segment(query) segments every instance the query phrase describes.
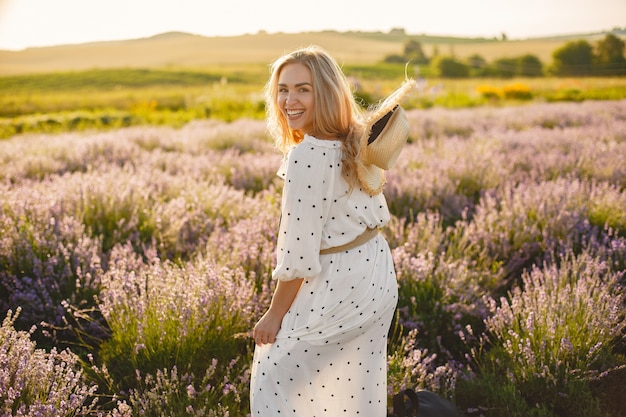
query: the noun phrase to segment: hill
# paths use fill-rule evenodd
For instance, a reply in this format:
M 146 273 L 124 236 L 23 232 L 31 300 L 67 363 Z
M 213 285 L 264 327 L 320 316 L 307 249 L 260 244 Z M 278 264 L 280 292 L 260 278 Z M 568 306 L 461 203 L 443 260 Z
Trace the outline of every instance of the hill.
M 285 51 L 310 44 L 317 44 L 325 48 L 337 58 L 339 62 L 349 64 L 365 64 L 379 62 L 387 55 L 401 53 L 405 40 L 410 37 L 421 41 L 428 56 L 436 49 L 441 54 L 454 54 L 462 58 L 476 53 L 488 60 L 532 53 L 545 62 L 550 62 L 552 51 L 574 37 L 588 39 L 598 38 L 603 34 L 591 34 L 539 39 L 515 40 L 505 40 L 478 38 L 461 38 L 407 34 L 394 32 L 386 34 L 378 32 L 346 32 L 324 31 L 320 32 L 289 34 L 270 34 L 261 32 L 256 34 L 228 37 L 208 37 L 178 32 L 166 33 L 147 38 L 119 41 L 111 41 L 49 47 L 31 48 L 20 51 L 0 51 L 0 75 L 5 75 L 82 70 L 98 68 L 199 68 L 212 66 L 255 63 L 267 64 Z

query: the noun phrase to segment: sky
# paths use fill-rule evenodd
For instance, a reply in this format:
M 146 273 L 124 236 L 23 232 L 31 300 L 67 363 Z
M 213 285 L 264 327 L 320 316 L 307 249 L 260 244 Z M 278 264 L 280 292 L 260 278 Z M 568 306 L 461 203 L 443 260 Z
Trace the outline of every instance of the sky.
M 510 39 L 523 39 L 543 36 L 597 32 L 626 27 L 626 0 L 311 0 L 305 1 L 281 0 L 0 0 L 0 49 L 19 50 L 30 47 L 142 38 L 170 31 L 178 31 L 207 36 L 231 36 L 256 33 L 260 31 L 291 33 L 328 30 L 345 31 L 376 31 L 387 32 L 394 28 L 402 28 L 409 34 L 446 35 L 465 37 L 501 37 L 503 33 Z

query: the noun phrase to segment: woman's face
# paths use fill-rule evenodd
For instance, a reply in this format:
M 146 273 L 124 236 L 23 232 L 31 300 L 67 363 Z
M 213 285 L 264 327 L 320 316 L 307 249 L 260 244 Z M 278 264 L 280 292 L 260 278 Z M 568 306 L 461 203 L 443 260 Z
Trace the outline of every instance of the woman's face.
M 278 80 L 278 103 L 280 110 L 286 118 L 291 129 L 302 131 L 304 133 L 311 133 L 313 126 L 315 104 L 312 80 L 310 71 L 305 65 L 298 63 L 291 63 L 284 66 L 280 72 Z

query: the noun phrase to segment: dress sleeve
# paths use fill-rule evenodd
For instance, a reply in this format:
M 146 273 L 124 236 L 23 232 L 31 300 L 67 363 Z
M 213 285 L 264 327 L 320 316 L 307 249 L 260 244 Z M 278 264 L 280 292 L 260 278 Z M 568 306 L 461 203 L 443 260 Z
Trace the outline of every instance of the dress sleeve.
M 342 169 L 334 165 L 328 152 L 324 152 L 313 145 L 306 143 L 302 143 L 289 153 L 286 162 L 285 182 L 282 197 L 281 218 L 277 243 L 277 265 L 273 272 L 273 278 L 281 280 L 290 280 L 315 276 L 320 273 L 321 267 L 319 254 L 323 228 L 330 199 L 327 194 L 332 193 L 333 169 Z

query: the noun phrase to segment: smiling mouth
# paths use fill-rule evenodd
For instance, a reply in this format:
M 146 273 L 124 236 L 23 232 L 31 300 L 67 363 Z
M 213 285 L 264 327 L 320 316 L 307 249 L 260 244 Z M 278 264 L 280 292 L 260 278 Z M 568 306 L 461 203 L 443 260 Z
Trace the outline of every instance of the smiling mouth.
M 286 113 L 289 118 L 301 116 L 304 112 L 304 110 L 287 110 Z

